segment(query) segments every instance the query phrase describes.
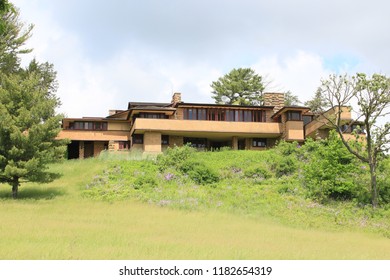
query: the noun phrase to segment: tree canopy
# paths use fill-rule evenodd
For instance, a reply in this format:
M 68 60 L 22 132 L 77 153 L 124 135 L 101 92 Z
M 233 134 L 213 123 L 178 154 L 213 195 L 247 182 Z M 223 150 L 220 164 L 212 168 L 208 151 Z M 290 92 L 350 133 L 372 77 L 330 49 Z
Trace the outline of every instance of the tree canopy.
M 369 166 L 371 179 L 370 181 L 372 205 L 377 208 L 378 204 L 377 169 L 379 164 L 385 153 L 389 151 L 390 139 L 390 123 L 385 121 L 384 117 L 390 114 L 390 79 L 384 75 L 374 74 L 370 77 L 363 73 L 357 73 L 356 76 L 350 77 L 346 75 L 330 75 L 327 80 L 323 80 L 319 91 L 323 100 L 333 108 L 334 114 L 324 115 L 332 127 L 336 129 L 343 143 L 350 153 Z M 352 103 L 357 105 L 357 112 L 358 116 L 356 120 L 361 120 L 365 131 L 365 140 L 363 145 L 354 145 L 354 142 L 348 141 L 343 133 L 345 124 L 342 118 L 342 113 Z M 360 137 L 356 130 L 354 132 L 356 139 Z M 324 111 L 324 107 L 319 109 Z
M 328 101 L 322 96 L 322 90 L 320 86 L 315 93 L 312 99 L 309 100 L 304 103 L 304 105 L 310 108 L 313 113 L 322 113 L 326 110 L 329 109 L 330 105 Z
M 61 104 L 55 93 L 57 89 L 56 73 L 51 63 L 40 63 L 33 59 L 27 67 L 20 67 L 20 55 L 31 51 L 22 47 L 30 36 L 32 25 L 25 30 L 18 19 L 19 11 L 13 7 L 1 13 L 1 23 L 4 28 L 0 30 L 0 182 L 11 184 L 13 197 L 17 198 L 19 185 L 22 181 L 43 182 L 51 181 L 55 176 L 47 170 L 47 164 L 61 158 L 65 153 L 64 141 L 56 141 L 55 138 L 60 130 L 60 123 L 62 116 L 56 113 L 56 108 Z
M 291 91 L 286 91 L 284 95 L 285 101 L 284 105 L 287 106 L 293 106 L 300 105 L 301 103 L 301 102 L 298 97 L 299 96 L 293 95 Z
M 231 70 L 228 74 L 226 74 L 222 77 L 218 78 L 218 80 L 212 82 L 211 86 L 212 90 L 213 98 L 217 104 L 244 105 L 261 105 L 262 101 L 262 94 L 265 88 L 264 80 L 261 75 L 256 74 L 254 70 L 250 68 L 239 68 Z

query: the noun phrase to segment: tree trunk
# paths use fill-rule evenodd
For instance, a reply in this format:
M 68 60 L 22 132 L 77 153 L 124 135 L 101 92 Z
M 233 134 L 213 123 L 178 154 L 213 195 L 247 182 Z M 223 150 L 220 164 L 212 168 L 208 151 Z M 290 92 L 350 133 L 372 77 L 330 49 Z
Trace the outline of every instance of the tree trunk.
M 376 171 L 376 165 L 371 163 L 369 166 L 370 166 L 371 187 L 371 192 L 372 204 L 374 208 L 377 208 L 378 206 L 378 197 L 377 188 Z
M 13 199 L 17 199 L 18 195 L 19 180 L 18 179 L 14 179 L 14 181 L 12 183 L 12 195 Z

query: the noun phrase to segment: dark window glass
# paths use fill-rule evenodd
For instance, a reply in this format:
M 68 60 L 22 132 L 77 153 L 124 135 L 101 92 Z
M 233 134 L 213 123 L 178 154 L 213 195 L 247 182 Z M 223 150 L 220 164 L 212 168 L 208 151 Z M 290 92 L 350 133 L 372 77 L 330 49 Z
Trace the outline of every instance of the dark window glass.
M 303 118 L 304 124 L 305 125 L 311 122 L 313 118 L 313 117 L 309 115 L 310 116 L 305 116 L 304 114 Z
M 135 144 L 143 144 L 143 134 L 134 134 L 132 138 L 133 139 L 132 143 Z
M 70 123 L 69 125 L 69 129 L 80 130 L 107 130 L 107 123 L 105 122 L 84 122 L 76 121 L 78 122 Z
M 267 142 L 265 138 L 253 138 L 252 145 L 254 147 L 266 147 Z
M 130 147 L 130 145 L 129 141 L 120 141 L 118 142 L 119 146 L 119 150 L 128 150 Z
M 190 144 L 192 147 L 197 148 L 206 148 L 207 140 L 206 138 L 194 138 L 184 137 L 183 141 L 185 145 L 186 144 Z
M 169 145 L 169 136 L 167 135 L 161 135 L 161 144 L 164 145 Z
M 352 125 L 351 128 L 352 133 L 354 131 L 357 133 L 365 133 L 365 131 L 364 126 L 358 125 Z
M 198 118 L 196 119 L 201 120 L 206 120 L 207 118 L 206 109 L 198 109 Z
M 252 122 L 252 112 L 250 111 L 244 111 L 244 121 L 247 122 Z
M 301 121 L 302 119 L 301 115 L 302 117 L 301 111 L 288 111 L 287 114 L 287 120 L 294 121 Z

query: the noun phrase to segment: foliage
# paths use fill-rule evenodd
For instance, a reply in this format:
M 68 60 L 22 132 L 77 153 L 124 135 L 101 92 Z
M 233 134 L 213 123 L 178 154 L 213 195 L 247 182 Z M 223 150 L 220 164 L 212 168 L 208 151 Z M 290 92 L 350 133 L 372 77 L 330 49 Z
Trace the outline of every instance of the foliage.
M 274 156 L 271 163 L 272 168 L 275 173 L 276 177 L 288 176 L 294 174 L 298 169 L 298 161 L 297 156 L 299 153 L 299 147 L 297 142 L 289 143 L 285 141 L 280 141 L 275 149 Z
M 189 176 L 195 183 L 203 185 L 211 184 L 217 182 L 218 182 L 219 178 L 217 173 L 202 162 L 198 161 L 190 160 L 185 162 L 180 166 L 180 170 L 185 174 Z
M 316 142 L 309 140 L 303 148 L 306 150 L 305 157 L 307 164 L 303 166 L 304 183 L 310 196 L 321 201 L 325 201 L 331 199 L 342 200 L 363 199 L 364 204 L 364 198 L 367 198 L 367 191 L 364 187 L 361 190 L 357 178 L 361 178 L 360 166 L 353 155 L 349 153 L 338 136 L 333 131 L 328 139 Z M 362 196 L 362 192 L 366 194 Z
M 194 152 L 177 167 L 162 169 L 159 165 L 159 161 L 147 160 L 131 160 L 116 162 L 110 165 L 100 178 L 94 179 L 95 183 L 89 184 L 83 192 L 85 196 L 93 199 L 113 201 L 128 199 L 142 202 L 162 207 L 194 211 L 219 211 L 254 217 L 269 217 L 281 223 L 307 228 L 346 229 L 375 231 L 390 237 L 389 211 L 386 207 L 375 210 L 367 206 L 359 191 L 360 187 L 351 188 L 355 195 L 352 199 L 330 196 L 320 201 L 318 197 L 312 196 L 306 185 L 304 174 L 304 167 L 311 166 L 316 167 L 315 162 L 310 163 L 309 153 L 319 149 L 319 145 L 329 149 L 335 145 L 327 146 L 322 142 L 313 141 L 301 147 L 296 143 L 280 142 L 278 147 L 264 151 L 230 151 L 208 152 Z M 284 157 L 295 158 L 296 166 L 296 172 L 278 177 L 272 165 Z M 206 166 L 208 170 L 218 174 L 218 181 L 212 181 L 201 183 L 189 175 L 192 170 L 196 170 L 199 166 Z M 360 168 L 352 171 L 351 175 L 357 183 L 363 185 L 367 182 L 365 177 L 361 177 L 360 171 L 367 171 Z M 389 166 L 383 166 L 384 172 L 390 172 Z M 347 152 L 345 162 L 350 159 Z M 342 187 L 340 183 L 332 188 Z M 136 187 L 140 184 L 134 182 L 142 182 L 142 186 Z M 318 153 L 314 159 L 320 158 Z M 338 172 L 335 168 L 331 172 Z M 357 160 L 347 166 L 353 165 Z
M 20 67 L 20 60 L 19 55 L 29 53 L 33 50 L 29 49 L 23 48 L 26 42 L 31 36 L 31 32 L 33 28 L 33 25 L 29 25 L 24 31 L 24 25 L 20 22 L 19 17 L 19 11 L 10 4 L 9 3 L 6 11 L 0 14 L 0 70 L 4 73 L 14 73 L 19 71 Z
M 379 196 L 377 183 L 378 167 L 383 158 L 383 154 L 390 149 L 390 123 L 385 121 L 385 116 L 389 115 L 390 101 L 390 79 L 384 75 L 374 74 L 370 77 L 363 73 L 357 73 L 356 76 L 350 78 L 346 75 L 331 75 L 328 79 L 323 81 L 320 89 L 322 98 L 326 100 L 333 109 L 333 114 L 324 115 L 331 127 L 335 128 L 347 150 L 362 162 L 368 164 L 370 172 L 370 182 L 371 200 L 373 207 L 377 207 L 379 202 Z M 363 151 L 360 146 L 354 147 L 351 142 L 346 140 L 344 136 L 342 127 L 344 124 L 342 117 L 343 110 L 348 107 L 349 103 L 354 101 L 358 104 L 358 121 L 361 117 L 366 134 L 364 149 Z M 379 123 L 380 119 L 384 120 L 384 126 Z
M 379 166 L 378 167 L 378 187 L 379 199 L 384 203 L 389 204 L 390 202 L 390 178 L 389 173 L 390 175 L 390 159 L 388 156 L 382 161 L 381 161 Z
M 329 109 L 330 105 L 328 101 L 322 96 L 322 92 L 321 88 L 318 88 L 314 95 L 312 99 L 305 102 L 304 105 L 310 108 L 312 113 L 322 113 Z
M 213 89 L 212 94 L 213 94 L 212 98 L 214 99 L 217 104 L 252 105 L 261 105 L 262 101 L 262 94 L 265 88 L 264 81 L 262 77 L 255 73 L 254 69 L 246 68 L 239 68 L 232 70 L 227 74 L 217 80 L 212 82 L 211 87 Z
M 0 234 L 0 259 L 203 259 L 390 259 L 390 209 L 380 208 L 374 211 L 371 207 L 356 207 L 355 203 L 341 202 L 323 205 L 301 197 L 299 181 L 285 177 L 281 179 L 270 178 L 259 185 L 251 185 L 252 180 L 243 178 L 239 172 L 235 173 L 236 179 L 221 180 L 215 188 L 197 187 L 189 181 L 185 182 L 180 177 L 169 180 L 158 177 L 162 187 L 135 190 L 131 186 L 135 169 L 139 172 L 149 168 L 159 173 L 152 160 L 142 167 L 140 161 L 121 161 L 114 159 L 89 158 L 82 160 L 71 160 L 49 165 L 51 172 L 62 174 L 61 178 L 45 185 L 30 182 L 23 184 L 18 201 L 11 201 L 10 193 L 0 187 L 0 219 L 2 223 Z M 265 160 L 273 156 L 271 151 L 258 152 L 254 151 L 231 151 L 227 153 L 196 153 L 196 161 L 209 160 L 221 170 L 225 165 L 226 169 L 235 164 L 244 170 L 248 164 L 255 163 L 267 166 Z M 97 175 L 108 178 L 100 186 L 92 187 L 91 183 Z M 127 191 L 115 196 L 122 189 Z M 288 191 L 280 192 L 284 186 Z
M 60 130 L 60 122 L 63 117 L 55 112 L 61 101 L 54 95 L 57 89 L 56 74 L 51 64 L 47 63 L 41 64 L 34 60 L 25 69 L 20 67 L 18 55 L 30 51 L 20 49 L 28 38 L 32 27 L 25 32 L 21 32 L 23 25 L 18 22 L 18 11 L 13 9 L 2 16 L 2 20 L 6 27 L 0 34 L 0 181 L 11 185 L 14 198 L 17 197 L 19 185 L 22 180 L 36 182 L 48 182 L 56 178 L 55 174 L 47 172 L 47 164 L 60 159 L 65 153 L 64 141 L 56 141 L 55 138 Z
M 295 106 L 301 104 L 301 102 L 298 97 L 299 96 L 293 95 L 291 91 L 287 91 L 284 95 L 285 101 L 284 105 L 287 106 Z
M 165 170 L 171 168 L 178 168 L 195 153 L 196 149 L 192 147 L 189 145 L 185 145 L 181 147 L 177 147 L 175 146 L 174 148 L 168 147 L 164 154 L 158 155 L 157 158 L 157 165 L 159 166 L 160 170 Z

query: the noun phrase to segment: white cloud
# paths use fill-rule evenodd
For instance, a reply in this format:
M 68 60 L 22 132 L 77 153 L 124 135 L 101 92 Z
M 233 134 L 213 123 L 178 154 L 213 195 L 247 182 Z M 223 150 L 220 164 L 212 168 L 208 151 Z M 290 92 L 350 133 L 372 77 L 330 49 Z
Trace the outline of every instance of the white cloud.
M 297 51 L 294 55 L 282 58 L 275 55 L 263 58 L 252 66 L 260 75 L 266 75 L 272 80 L 271 89 L 271 92 L 275 87 L 277 91 L 286 91 L 290 90 L 293 94 L 298 96 L 301 101 L 303 102 L 309 99 L 313 96 L 315 91 L 320 84 L 320 80 L 323 78 L 327 78 L 330 72 L 324 67 L 323 60 L 319 55 L 302 51 Z

